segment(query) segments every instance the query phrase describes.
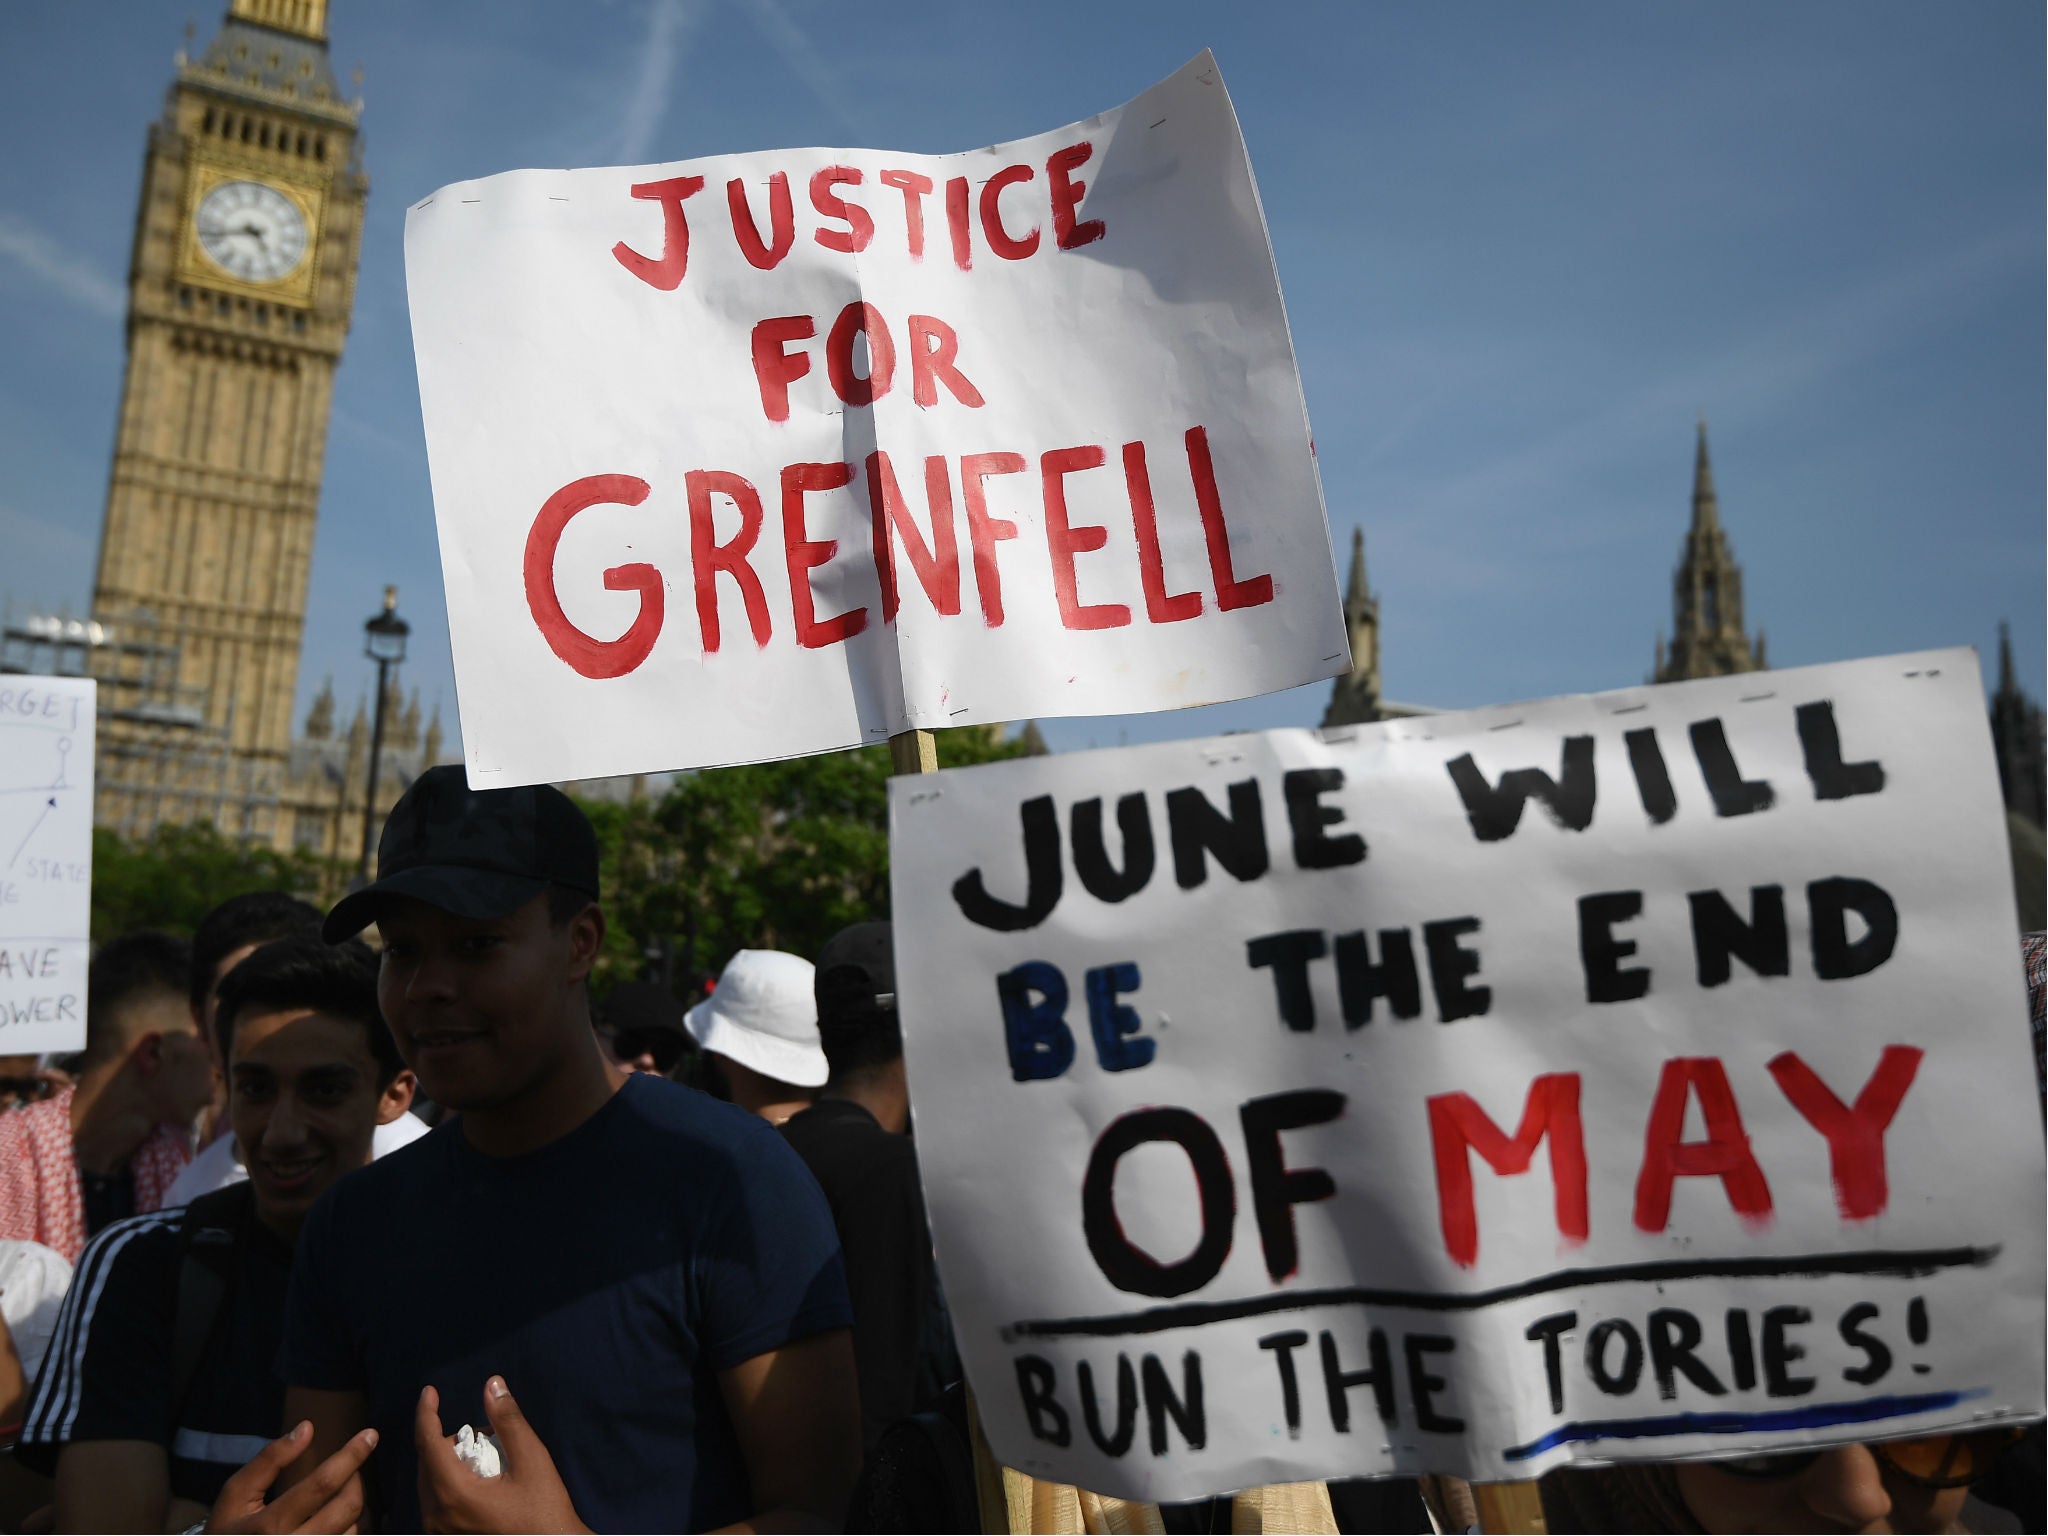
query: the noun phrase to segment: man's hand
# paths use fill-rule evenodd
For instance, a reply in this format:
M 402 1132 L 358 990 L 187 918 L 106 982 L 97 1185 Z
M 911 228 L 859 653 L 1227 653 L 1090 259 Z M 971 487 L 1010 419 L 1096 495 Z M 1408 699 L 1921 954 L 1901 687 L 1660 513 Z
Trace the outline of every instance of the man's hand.
M 430 1532 L 485 1533 L 512 1532 L 587 1532 L 547 1450 L 517 1406 L 502 1377 L 493 1376 L 485 1386 L 485 1409 L 502 1451 L 503 1472 L 493 1479 L 479 1476 L 457 1458 L 452 1439 L 443 1434 L 436 1388 L 424 1387 L 416 1411 L 419 1501 L 424 1529 Z
M 275 1501 L 266 1503 L 266 1496 L 285 1468 L 298 1461 L 313 1441 L 312 1424 L 302 1421 L 287 1434 L 273 1441 L 224 1483 L 205 1524 L 208 1533 L 339 1533 L 353 1529 L 363 1510 L 363 1489 L 359 1471 L 378 1441 L 375 1429 L 364 1429 Z

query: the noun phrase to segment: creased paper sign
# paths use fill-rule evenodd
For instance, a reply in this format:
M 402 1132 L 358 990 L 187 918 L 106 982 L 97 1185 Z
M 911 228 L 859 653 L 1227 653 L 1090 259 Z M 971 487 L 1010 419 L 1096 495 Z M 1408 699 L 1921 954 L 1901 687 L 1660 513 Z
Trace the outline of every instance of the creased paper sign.
M 1490 1480 L 1529 1478 L 1558 1461 L 1681 1457 L 1903 1435 L 2042 1412 L 2043 1157 L 2003 818 L 1975 656 L 1959 650 L 1648 688 L 1316 734 L 1291 731 L 1029 760 L 891 782 L 891 840 L 899 993 L 923 1174 L 945 1287 L 993 1450 L 1010 1466 L 1110 1494 L 1176 1500 L 1269 1481 L 1427 1470 Z
M 85 1044 L 92 843 L 95 683 L 85 678 L 0 675 L 0 1056 L 78 1050 Z
M 1302 394 L 1265 228 L 1240 129 L 1208 54 L 1122 109 L 1043 136 L 953 156 L 806 148 L 629 168 L 515 172 L 444 188 L 408 212 L 408 287 L 470 782 L 486 786 L 768 759 L 860 745 L 912 728 L 1173 708 L 1272 691 L 1341 672 L 1349 657 Z

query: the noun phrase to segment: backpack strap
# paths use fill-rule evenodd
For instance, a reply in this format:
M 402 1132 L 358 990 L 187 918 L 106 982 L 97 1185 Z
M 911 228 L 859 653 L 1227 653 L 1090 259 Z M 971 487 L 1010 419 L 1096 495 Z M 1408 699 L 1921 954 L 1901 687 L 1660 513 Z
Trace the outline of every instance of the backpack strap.
M 174 1424 L 181 1418 L 209 1344 L 217 1332 L 230 1291 L 230 1281 L 254 1199 L 245 1182 L 197 1198 L 187 1206 L 181 1227 L 180 1256 L 172 1341 L 172 1391 L 170 1399 Z

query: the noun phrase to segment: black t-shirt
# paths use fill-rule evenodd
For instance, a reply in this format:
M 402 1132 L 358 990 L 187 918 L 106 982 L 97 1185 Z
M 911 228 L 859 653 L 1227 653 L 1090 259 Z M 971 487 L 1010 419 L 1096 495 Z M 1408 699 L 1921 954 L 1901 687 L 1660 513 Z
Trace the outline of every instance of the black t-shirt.
M 559 1470 L 580 1518 L 594 1530 L 705 1530 L 740 1520 L 752 1511 L 748 1475 L 717 1373 L 796 1340 L 850 1324 L 838 1245 L 818 1186 L 763 1120 L 691 1089 L 637 1073 L 579 1128 L 533 1154 L 497 1160 L 469 1146 L 459 1118 L 340 1181 L 313 1210 L 301 1235 L 279 1372 L 294 1386 L 366 1393 L 381 1440 L 374 1461 L 389 1530 L 419 1530 L 414 1412 L 423 1385 L 437 1386 L 445 1432 L 484 1424 L 483 1383 L 500 1373 Z
M 865 1448 L 870 1454 L 888 1427 L 931 1403 L 941 1385 L 933 1364 L 935 1311 L 931 1245 L 913 1145 L 909 1136 L 887 1133 L 866 1109 L 849 1101 L 827 1099 L 793 1116 L 780 1128 L 826 1194 L 843 1251 L 854 1320 L 854 1342 L 859 1375 Z
M 90 1242 L 79 1259 L 31 1403 L 16 1457 L 33 1470 L 50 1475 L 65 1444 L 94 1441 L 152 1441 L 167 1448 L 171 1495 L 211 1505 L 224 1481 L 281 1432 L 284 1388 L 274 1372 L 292 1261 L 291 1249 L 254 1218 L 253 1197 L 245 1184 L 205 1197 L 200 1225 L 235 1232 L 225 1285 L 184 1404 L 174 1403 L 173 1360 L 186 1208 L 174 1208 L 117 1222 Z

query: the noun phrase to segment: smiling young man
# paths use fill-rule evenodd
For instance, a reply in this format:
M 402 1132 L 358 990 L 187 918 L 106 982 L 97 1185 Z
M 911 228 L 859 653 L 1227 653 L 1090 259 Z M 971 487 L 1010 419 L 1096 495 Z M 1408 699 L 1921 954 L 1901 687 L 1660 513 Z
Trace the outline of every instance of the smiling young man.
M 837 1529 L 858 1468 L 861 1433 L 839 1246 L 822 1196 L 798 1160 L 763 1121 L 674 1083 L 616 1068 L 595 1037 L 585 985 L 604 941 L 595 834 L 573 802 L 549 786 L 472 792 L 459 766 L 426 772 L 394 807 L 379 844 L 379 880 L 336 906 L 326 932 L 343 939 L 375 920 L 385 943 L 379 994 L 400 1049 L 433 1099 L 458 1113 L 429 1136 L 336 1187 L 309 1220 L 301 1243 L 283 1355 L 288 1415 L 314 1423 L 310 1465 L 368 1425 L 377 1429 L 376 1494 L 386 1529 L 561 1530 Z M 508 1448 L 505 1476 L 485 1482 L 456 1466 L 444 1436 L 461 1423 L 498 1426 Z
M 286 939 L 318 937 L 325 914 L 301 899 L 278 890 L 260 890 L 232 896 L 209 911 L 198 923 L 192 940 L 191 1013 L 226 1083 L 226 1054 L 215 1024 L 221 987 L 227 976 L 261 946 Z M 224 1091 L 218 1135 L 180 1172 L 162 1201 L 165 1206 L 183 1205 L 247 1177 L 240 1151 L 227 1119 Z M 429 1126 L 409 1112 L 375 1128 L 372 1155 L 382 1156 L 425 1134 Z
M 193 1204 L 117 1223 L 86 1248 L 61 1315 L 17 1454 L 24 1463 L 55 1475 L 57 1530 L 175 1530 L 206 1513 L 228 1478 L 275 1436 L 284 1410 L 284 1385 L 274 1373 L 294 1245 L 307 1212 L 331 1184 L 369 1161 L 374 1128 L 406 1110 L 412 1086 L 377 1010 L 375 961 L 366 948 L 300 938 L 262 947 L 233 971 L 222 988 L 216 1021 L 229 1067 L 229 1114 L 250 1178 Z

